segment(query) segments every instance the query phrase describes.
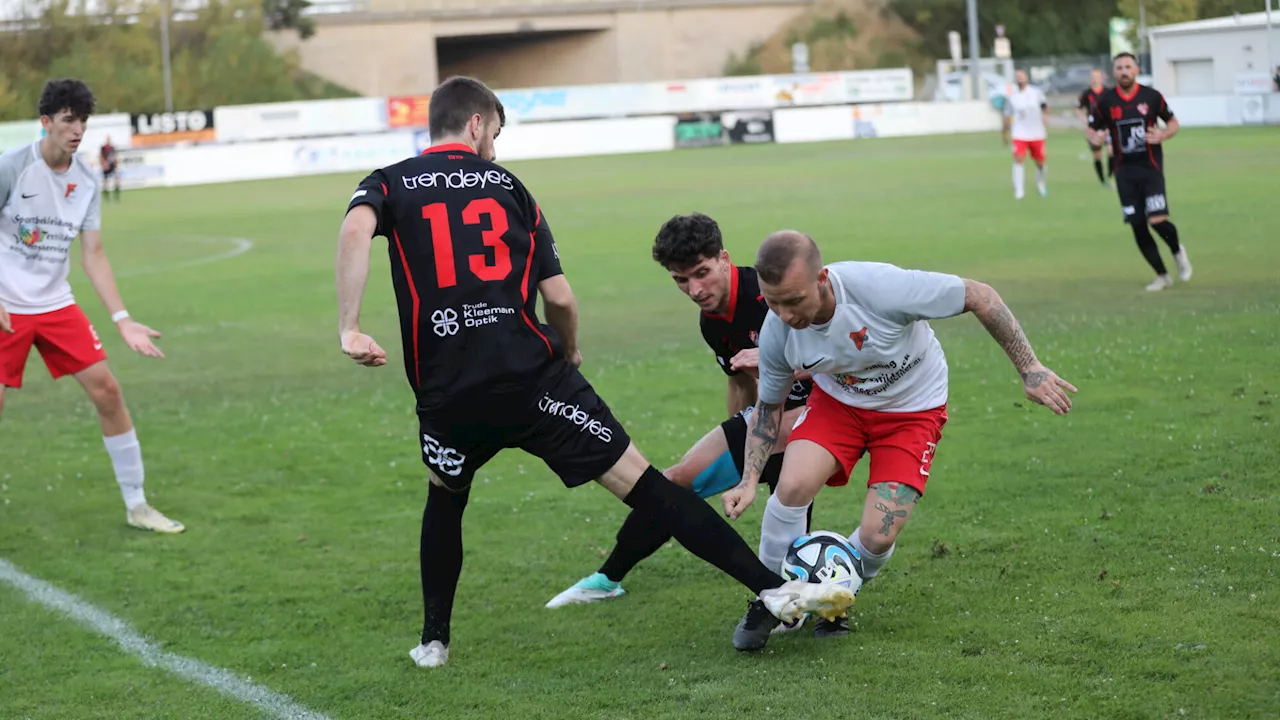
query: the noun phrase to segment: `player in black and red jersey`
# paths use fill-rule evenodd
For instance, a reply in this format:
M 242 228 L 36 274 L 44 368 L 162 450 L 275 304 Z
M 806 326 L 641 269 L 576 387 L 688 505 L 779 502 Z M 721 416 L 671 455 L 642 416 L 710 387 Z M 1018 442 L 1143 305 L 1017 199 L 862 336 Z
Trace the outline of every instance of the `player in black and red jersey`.
M 851 591 L 829 583 L 786 582 L 764 564 L 719 514 L 690 490 L 669 481 L 640 454 L 608 407 L 578 370 L 577 302 L 562 272 L 553 237 L 541 209 L 521 182 L 495 162 L 494 143 L 506 119 L 501 103 L 490 89 L 475 79 L 456 77 L 443 82 L 431 95 L 429 131 L 436 145 L 421 155 L 370 173 L 353 194 L 340 234 L 336 273 L 339 302 L 339 333 L 342 351 L 359 365 L 383 366 L 387 353 L 359 328 L 359 311 L 368 273 L 372 236 L 387 237 L 408 380 L 415 393 L 423 460 L 431 475 L 420 546 L 424 609 L 422 642 L 409 653 L 419 667 L 437 667 L 447 662 L 452 607 L 462 563 L 461 521 L 475 472 L 504 448 L 518 447 L 542 459 L 570 488 L 595 480 L 633 508 L 661 521 L 680 544 L 753 590 L 777 618 L 791 622 L 809 612 L 836 618 L 854 601 Z M 546 304 L 546 325 L 539 321 L 535 307 L 539 293 Z
M 1185 244 L 1180 243 L 1176 227 L 1170 222 L 1163 162 L 1163 142 L 1173 137 L 1179 131 L 1179 123 L 1159 91 L 1137 84 L 1138 66 L 1134 55 L 1122 52 L 1115 57 L 1113 69 L 1117 85 L 1099 97 L 1092 124 L 1095 141 L 1100 144 L 1109 140 L 1116 165 L 1117 189 L 1125 219 L 1131 226 L 1140 251 L 1156 273 L 1156 279 L 1145 289 L 1158 292 L 1173 285 L 1148 225 L 1164 239 L 1173 254 L 1181 280 L 1191 280 L 1192 270 Z M 1165 122 L 1164 129 L 1157 124 L 1158 119 Z
M 661 227 L 652 249 L 652 258 L 668 271 L 679 289 L 700 307 L 700 333 L 727 377 L 726 407 L 729 418 L 698 440 L 679 462 L 664 473 L 669 480 L 693 489 L 701 498 L 713 497 L 741 482 L 748 423 L 754 409 L 758 377 L 757 342 L 768 308 L 760 291 L 755 268 L 735 265 L 726 250 L 718 223 L 706 215 L 695 213 L 673 217 Z M 617 534 L 616 546 L 597 572 L 583 578 L 548 602 L 546 608 L 600 601 L 625 594 L 620 582 L 632 568 L 662 547 L 670 538 L 670 532 L 639 512 L 632 511 Z M 785 436 L 802 411 L 813 386 L 807 372 L 798 372 L 786 402 L 781 432 Z M 765 466 L 761 479 L 772 488 L 777 483 L 783 457 L 779 451 Z M 820 622 L 814 632 L 821 636 L 848 631 L 843 623 Z
M 1081 92 L 1076 110 L 1077 115 L 1085 126 L 1086 138 L 1093 156 L 1095 170 L 1100 182 L 1106 187 L 1108 177 L 1114 176 L 1115 164 L 1114 156 L 1109 152 L 1108 142 L 1107 175 L 1103 175 L 1102 158 L 1105 144 L 1096 142 L 1091 128 L 1096 111 L 1098 98 L 1107 90 L 1104 84 L 1104 73 L 1100 70 L 1094 69 L 1091 74 L 1090 86 Z

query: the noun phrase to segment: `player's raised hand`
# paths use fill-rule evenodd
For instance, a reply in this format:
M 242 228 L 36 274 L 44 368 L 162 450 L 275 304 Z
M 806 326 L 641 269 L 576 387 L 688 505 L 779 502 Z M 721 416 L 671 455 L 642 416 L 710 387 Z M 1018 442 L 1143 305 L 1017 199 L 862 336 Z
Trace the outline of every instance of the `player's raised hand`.
M 749 486 L 743 483 L 721 495 L 725 516 L 733 520 L 738 519 L 750 506 L 754 501 L 756 494 L 756 489 L 754 485 Z
M 3 305 L 0 305 L 0 331 L 12 334 L 14 331 L 8 314 Z
M 343 332 L 341 339 L 341 346 L 343 352 L 358 364 L 370 367 L 386 365 L 386 353 L 376 342 L 372 337 L 356 331 Z
M 153 343 L 153 338 L 161 338 L 161 333 L 149 327 L 129 319 L 124 319 L 118 325 L 118 330 L 130 349 L 145 356 L 159 358 L 165 358 L 164 353 Z
M 1052 371 L 1042 365 L 1037 364 L 1022 374 L 1026 396 L 1032 401 L 1050 408 L 1057 414 L 1062 415 L 1070 411 L 1072 401 L 1066 391 L 1073 393 L 1078 392 L 1076 387 L 1059 377 Z
M 758 379 L 759 375 L 758 364 L 759 351 L 757 347 L 740 351 L 730 359 L 730 368 L 734 370 L 745 371 Z

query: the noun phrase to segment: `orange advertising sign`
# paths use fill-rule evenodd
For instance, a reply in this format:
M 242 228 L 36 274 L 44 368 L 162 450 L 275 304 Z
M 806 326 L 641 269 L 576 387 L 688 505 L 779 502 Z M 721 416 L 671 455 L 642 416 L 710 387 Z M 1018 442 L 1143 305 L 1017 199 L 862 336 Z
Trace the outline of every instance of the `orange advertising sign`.
M 419 95 L 417 96 L 393 96 L 388 98 L 388 118 L 390 127 L 394 128 L 407 127 L 428 127 L 430 95 Z

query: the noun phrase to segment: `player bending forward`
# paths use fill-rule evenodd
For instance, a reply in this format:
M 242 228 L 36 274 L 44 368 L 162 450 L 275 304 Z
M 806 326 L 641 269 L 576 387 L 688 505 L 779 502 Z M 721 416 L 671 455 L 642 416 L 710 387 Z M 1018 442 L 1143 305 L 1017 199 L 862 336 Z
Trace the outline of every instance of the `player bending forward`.
M 1007 145 L 1011 133 L 1013 149 L 1013 180 L 1015 199 L 1020 200 L 1025 196 L 1025 173 L 1024 160 L 1028 152 L 1037 166 L 1037 187 L 1041 196 L 1047 195 L 1045 145 L 1047 134 L 1048 105 L 1045 97 L 1039 89 L 1029 85 L 1027 73 L 1019 69 L 1015 77 L 1017 89 L 1012 92 L 1005 106 L 1004 139 Z
M 673 217 L 660 228 L 652 249 L 652 258 L 669 272 L 677 287 L 700 307 L 700 332 L 727 378 L 726 407 L 730 417 L 696 442 L 676 465 L 663 472 L 667 479 L 694 490 L 701 498 L 713 497 L 741 482 L 747 428 L 757 397 L 757 339 L 767 313 L 754 268 L 735 266 L 724 246 L 719 224 L 701 213 Z M 631 511 L 617 535 L 617 543 L 599 570 L 554 597 L 545 607 L 554 608 L 573 603 L 589 603 L 624 595 L 621 582 L 628 572 L 670 540 L 670 532 L 639 511 Z M 787 397 L 780 442 L 785 443 L 786 433 L 801 411 L 813 386 L 806 371 L 798 371 Z M 776 485 L 782 462 L 781 452 L 772 456 L 761 476 L 771 489 Z M 841 629 L 820 619 L 814 633 L 822 635 Z
M 129 348 L 147 357 L 164 357 L 152 340 L 161 334 L 128 318 L 101 241 L 100 190 L 96 174 L 76 154 L 95 104 L 91 92 L 81 81 L 68 79 L 47 82 L 38 104 L 45 137 L 34 143 L 10 149 L 0 156 L 0 410 L 6 388 L 21 388 L 27 359 L 34 345 L 54 379 L 70 374 L 81 384 L 97 409 L 104 442 L 124 498 L 129 526 L 164 533 L 181 533 L 185 526 L 166 517 L 147 504 L 143 490 L 144 468 L 139 442 L 117 380 L 109 370 L 104 349 L 93 327 L 75 301 L 68 280 L 71 244 L 80 235 L 84 271 Z
M 494 142 L 504 123 L 503 107 L 491 89 L 475 79 L 456 77 L 442 83 L 431 96 L 429 132 L 437 144 L 418 156 L 369 174 L 352 196 L 341 230 L 336 272 L 339 303 L 339 333 L 342 351 L 361 366 L 385 366 L 387 353 L 359 329 L 359 310 L 368 272 L 372 236 L 388 237 L 392 279 L 398 304 L 407 378 L 414 392 L 420 427 L 418 446 L 431 476 L 419 547 L 425 616 L 420 644 L 409 652 L 420 667 L 442 666 L 449 656 L 452 607 L 462 566 L 462 520 L 475 472 L 504 448 L 518 447 L 543 460 L 568 488 L 596 480 L 629 506 L 660 522 L 683 546 L 756 592 L 773 618 L 791 622 L 809 611 L 834 617 L 853 601 L 852 593 L 836 585 L 784 581 L 775 571 L 764 566 L 732 527 L 692 491 L 669 481 L 640 454 L 608 407 L 577 368 L 583 360 L 577 344 L 577 302 L 564 274 L 546 217 L 523 184 L 495 162 Z M 546 302 L 547 325 L 537 321 L 537 294 Z
M 1022 379 L 1027 397 L 1063 415 L 1070 410 L 1073 387 L 1041 364 L 1012 314 L 992 287 L 951 275 L 867 262 L 839 262 L 824 267 L 818 247 L 810 237 L 794 231 L 780 231 L 766 238 L 758 251 L 756 266 L 765 299 L 772 310 L 761 332 L 759 400 L 747 445 L 743 483 L 722 496 L 725 513 L 736 520 L 754 500 L 759 474 L 778 442 L 782 410 L 793 369 L 809 367 L 815 384 L 806 409 L 790 433 L 778 486 L 763 512 L 759 557 L 767 567 L 778 567 L 789 545 L 804 532 L 807 509 L 823 485 L 844 486 L 858 460 L 869 452 L 871 467 L 861 523 L 849 539 L 861 556 L 860 577 L 869 583 L 890 558 L 897 538 L 924 491 L 943 426 L 947 422 L 948 368 L 942 349 L 927 321 L 972 311 L 1009 356 Z M 762 649 L 777 622 L 755 602 L 735 630 L 734 645 L 740 650 Z
M 1100 96 L 1091 126 L 1097 143 L 1110 142 L 1116 165 L 1117 190 L 1125 222 L 1130 225 L 1140 252 L 1157 275 L 1147 287 L 1147 291 L 1160 291 L 1173 286 L 1173 280 L 1167 270 L 1148 225 L 1162 237 L 1172 253 L 1181 279 L 1188 282 L 1193 276 L 1186 245 L 1180 242 L 1176 226 L 1170 221 L 1163 164 L 1163 143 L 1179 131 L 1180 126 L 1160 91 L 1137 84 L 1138 66 L 1133 54 L 1121 53 L 1115 57 L 1113 68 L 1117 85 Z M 1158 126 L 1158 119 L 1167 123 L 1163 129 Z

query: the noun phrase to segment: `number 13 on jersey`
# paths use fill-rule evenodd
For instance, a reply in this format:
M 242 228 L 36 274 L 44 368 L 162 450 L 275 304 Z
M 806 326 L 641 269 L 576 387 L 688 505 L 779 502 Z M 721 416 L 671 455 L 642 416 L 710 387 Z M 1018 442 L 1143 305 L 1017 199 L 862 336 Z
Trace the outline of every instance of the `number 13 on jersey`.
M 512 270 L 509 247 L 503 239 L 509 227 L 506 211 L 495 198 L 480 198 L 471 201 L 462 209 L 461 218 L 464 226 L 480 226 L 483 244 L 492 250 L 492 262 L 487 251 L 483 251 L 466 256 L 468 268 L 473 275 L 482 281 L 488 282 L 504 280 Z M 429 221 L 436 271 L 437 283 L 440 288 L 454 287 L 457 283 L 457 272 L 451 226 L 447 205 L 443 203 L 433 203 L 422 208 L 422 219 Z

